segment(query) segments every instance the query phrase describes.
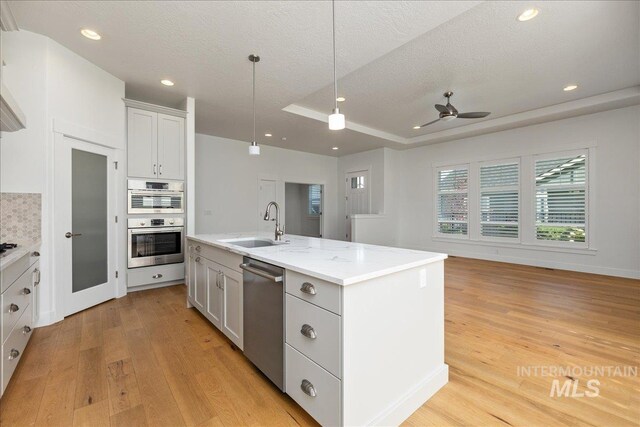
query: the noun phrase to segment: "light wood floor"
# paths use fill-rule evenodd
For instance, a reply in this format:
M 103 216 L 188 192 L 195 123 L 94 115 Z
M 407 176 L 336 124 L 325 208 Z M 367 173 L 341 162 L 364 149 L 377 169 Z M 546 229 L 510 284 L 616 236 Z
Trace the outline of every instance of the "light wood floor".
M 585 366 L 640 365 L 640 285 L 638 281 L 450 257 L 446 264 L 446 361 L 450 367 L 450 382 L 405 422 L 409 426 L 443 425 L 598 425 L 607 426 L 640 425 L 640 378 L 600 377 L 600 397 L 549 397 L 552 377 L 518 376 L 517 367 L 539 365 Z M 193 309 L 185 309 L 185 290 L 184 286 L 132 293 L 70 317 L 57 324 L 35 330 L 20 365 L 0 403 L 0 426 L 138 425 L 158 426 L 203 425 L 309 425 L 315 422 L 290 399 L 275 388 L 221 334 Z M 584 390 L 587 377 L 580 377 L 578 390 Z

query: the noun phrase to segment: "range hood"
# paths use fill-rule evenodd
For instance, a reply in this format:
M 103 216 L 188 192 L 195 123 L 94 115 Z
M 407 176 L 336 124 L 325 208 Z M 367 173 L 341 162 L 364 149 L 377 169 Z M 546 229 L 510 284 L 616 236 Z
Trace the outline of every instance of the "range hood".
M 12 132 L 17 131 L 26 127 L 26 117 L 11 94 L 2 82 L 0 85 L 0 131 L 7 132 Z

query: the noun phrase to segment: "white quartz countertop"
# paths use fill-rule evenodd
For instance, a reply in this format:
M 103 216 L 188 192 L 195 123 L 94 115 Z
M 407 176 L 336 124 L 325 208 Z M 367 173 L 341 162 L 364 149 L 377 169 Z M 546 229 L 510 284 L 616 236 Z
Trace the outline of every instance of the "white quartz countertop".
M 41 241 L 35 241 L 33 242 L 17 242 L 18 246 L 17 248 L 9 250 L 7 252 L 0 254 L 0 272 L 27 254 L 37 249 L 40 245 Z
M 227 250 L 234 253 L 249 257 L 341 285 L 348 285 L 446 259 L 446 254 L 333 240 L 290 235 L 285 235 L 282 240 L 289 243 L 255 248 L 248 248 L 221 241 L 226 240 L 250 237 L 273 239 L 273 233 L 255 233 L 204 234 L 189 235 L 188 238 L 200 243 Z

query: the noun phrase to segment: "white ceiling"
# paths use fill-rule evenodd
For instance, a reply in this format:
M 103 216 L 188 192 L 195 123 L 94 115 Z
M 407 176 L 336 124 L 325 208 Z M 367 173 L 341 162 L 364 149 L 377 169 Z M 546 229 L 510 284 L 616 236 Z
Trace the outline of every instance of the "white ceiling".
M 411 127 L 437 118 L 433 104 L 441 103 L 444 90 L 454 90 L 453 104 L 461 111 L 492 111 L 486 122 L 514 114 L 640 85 L 640 11 L 639 2 L 530 2 L 356 1 L 341 1 L 336 4 L 339 92 L 348 99 L 341 106 L 351 129 L 330 132 L 323 121 L 332 108 L 331 2 L 325 1 L 231 1 L 227 2 L 105 1 L 101 2 L 15 1 L 9 3 L 20 28 L 49 36 L 126 82 L 127 97 L 176 107 L 187 95 L 196 98 L 196 132 L 251 141 L 251 65 L 246 56 L 255 52 L 263 58 L 257 66 L 258 142 L 328 155 L 341 155 L 385 146 L 403 148 L 430 141 L 428 136 L 478 121 L 460 119 L 415 131 Z M 515 17 L 530 4 L 540 8 L 540 16 L 522 24 Z M 83 26 L 97 30 L 104 38 L 98 42 L 88 41 L 78 33 Z M 158 84 L 161 78 L 171 78 L 177 84 L 170 89 Z M 574 92 L 562 92 L 563 85 L 576 82 L 581 86 Z M 266 131 L 274 135 L 271 139 L 262 136 Z

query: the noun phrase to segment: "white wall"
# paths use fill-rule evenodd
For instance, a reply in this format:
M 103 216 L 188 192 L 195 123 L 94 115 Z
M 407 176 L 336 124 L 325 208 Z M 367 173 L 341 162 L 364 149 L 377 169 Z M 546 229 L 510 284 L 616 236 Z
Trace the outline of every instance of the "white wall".
M 248 231 L 258 230 L 258 181 L 261 177 L 277 180 L 277 203 L 284 204 L 284 182 L 324 184 L 324 238 L 339 238 L 337 219 L 336 199 L 337 177 L 337 158 L 266 146 L 261 146 L 261 156 L 249 156 L 247 143 L 208 135 L 196 134 L 195 187 L 196 233 L 206 233 Z
M 8 63 L 2 75 L 6 85 L 26 115 L 27 128 L 17 132 L 3 134 L 0 148 L 1 190 L 5 192 L 27 192 L 42 193 L 42 238 L 41 261 L 42 279 L 40 287 L 40 324 L 47 324 L 61 319 L 61 311 L 57 310 L 55 301 L 63 284 L 53 284 L 53 227 L 52 220 L 54 123 L 59 127 L 63 127 L 75 136 L 84 135 L 88 141 L 97 137 L 103 145 L 116 148 L 121 164 L 120 173 L 127 170 L 124 162 L 125 134 L 124 89 L 125 83 L 48 38 L 28 31 L 2 33 L 3 59 Z M 118 240 L 120 271 L 127 265 L 124 238 L 126 234 L 126 225 L 123 220 L 120 225 Z M 125 274 L 120 274 L 119 290 L 126 289 Z M 123 212 L 124 203 L 119 208 L 119 213 Z
M 403 174 L 400 195 L 400 246 L 443 252 L 462 256 L 630 277 L 640 277 L 640 106 L 625 108 L 428 146 L 407 150 L 400 153 L 402 160 L 396 167 L 396 173 Z M 433 165 L 454 164 L 470 161 L 506 158 L 513 156 L 568 150 L 591 146 L 595 147 L 595 168 L 590 178 L 593 209 L 590 213 L 590 229 L 593 251 L 571 253 L 540 249 L 517 248 L 469 242 L 443 241 L 433 238 L 434 206 Z

